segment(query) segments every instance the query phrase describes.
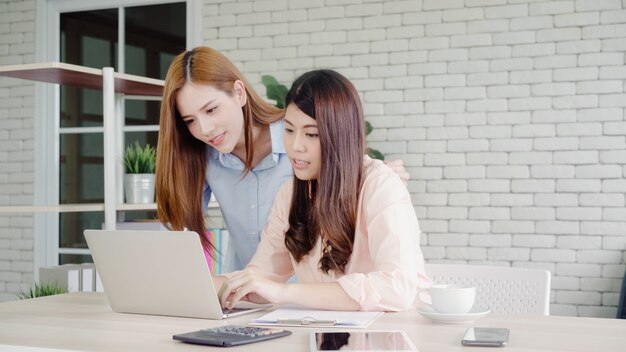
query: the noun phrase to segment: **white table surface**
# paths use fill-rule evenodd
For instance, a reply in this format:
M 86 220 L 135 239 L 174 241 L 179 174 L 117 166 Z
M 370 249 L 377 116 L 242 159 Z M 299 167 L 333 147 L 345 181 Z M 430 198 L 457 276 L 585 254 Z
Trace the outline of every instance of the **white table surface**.
M 243 346 L 224 349 L 185 344 L 171 339 L 173 334 L 228 324 L 246 324 L 250 319 L 265 314 L 256 313 L 220 321 L 196 319 L 114 313 L 109 306 L 103 293 L 80 292 L 20 301 L 0 303 L 0 351 L 33 352 L 72 350 L 89 351 L 206 351 L 211 350 L 234 351 L 308 351 L 309 328 L 287 328 L 294 333 L 289 337 Z M 386 313 L 372 324 L 368 329 L 405 330 L 420 351 L 467 351 L 471 352 L 488 351 L 492 352 L 543 351 L 626 351 L 626 320 L 546 316 L 489 315 L 472 323 L 450 324 L 434 323 L 413 311 L 398 313 Z M 470 326 L 501 327 L 510 328 L 509 345 L 502 349 L 495 348 L 463 347 L 460 342 L 463 333 Z

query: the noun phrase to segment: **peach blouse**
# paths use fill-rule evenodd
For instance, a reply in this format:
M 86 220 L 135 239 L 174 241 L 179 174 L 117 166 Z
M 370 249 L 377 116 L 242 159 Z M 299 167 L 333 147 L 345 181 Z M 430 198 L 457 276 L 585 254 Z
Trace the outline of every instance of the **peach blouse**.
M 408 191 L 398 176 L 379 160 L 373 160 L 366 156 L 364 178 L 359 199 L 356 229 L 352 255 L 345 269 L 345 274 L 323 273 L 318 269 L 322 251 L 319 238 L 312 250 L 297 263 L 284 245 L 284 236 L 289 226 L 288 220 L 293 189 L 293 184 L 290 180 L 283 185 L 276 196 L 268 221 L 262 233 L 261 240 L 256 252 L 248 266 L 254 267 L 256 272 L 275 281 L 286 282 L 294 272 L 300 283 L 338 282 L 348 295 L 360 304 L 361 310 L 399 311 L 418 306 L 417 294 L 420 288 L 428 287 L 430 282 L 425 273 L 423 256 L 419 246 L 420 240 L 420 229 Z

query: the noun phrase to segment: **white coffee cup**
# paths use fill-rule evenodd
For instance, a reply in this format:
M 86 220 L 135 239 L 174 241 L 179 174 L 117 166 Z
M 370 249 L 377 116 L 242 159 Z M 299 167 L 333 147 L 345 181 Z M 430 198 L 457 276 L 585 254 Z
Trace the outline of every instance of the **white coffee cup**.
M 444 314 L 464 314 L 469 312 L 472 308 L 474 304 L 476 291 L 474 287 L 444 284 L 432 285 L 428 290 L 431 298 L 431 304 L 420 299 L 424 303 L 431 306 L 435 311 Z

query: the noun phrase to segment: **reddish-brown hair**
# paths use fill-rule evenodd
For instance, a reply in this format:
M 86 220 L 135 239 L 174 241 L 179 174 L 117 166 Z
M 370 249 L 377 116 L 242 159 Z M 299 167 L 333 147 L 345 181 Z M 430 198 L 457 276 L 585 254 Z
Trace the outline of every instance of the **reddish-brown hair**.
M 303 181 L 294 176 L 294 188 L 289 219 L 290 226 L 285 237 L 285 245 L 296 260 L 300 261 L 313 247 L 319 236 L 322 242 L 323 254 L 319 264 L 320 270 L 325 271 L 344 272 L 352 252 L 356 223 L 358 202 L 363 174 L 363 157 L 365 150 L 365 123 L 361 104 L 357 91 L 348 79 L 333 70 L 318 70 L 305 73 L 294 82 L 287 96 L 287 105 L 294 104 L 304 113 L 316 120 L 321 148 L 322 162 L 318 180 Z
M 246 159 L 244 163 L 244 173 L 251 169 L 254 152 L 254 144 L 252 134 L 252 125 L 267 125 L 284 117 L 284 112 L 263 100 L 254 90 L 234 64 L 216 50 L 206 47 L 198 47 L 174 57 L 166 76 L 160 115 L 160 125 L 157 149 L 156 178 L 157 213 L 160 221 L 172 230 L 181 230 L 185 228 L 197 232 L 200 236 L 203 246 L 213 252 L 214 247 L 205 235 L 206 228 L 202 206 L 202 194 L 206 171 L 206 157 L 208 145 L 192 136 L 176 108 L 176 97 L 180 89 L 188 82 L 210 85 L 231 95 L 236 80 L 243 82 L 247 96 L 246 103 L 243 107 Z

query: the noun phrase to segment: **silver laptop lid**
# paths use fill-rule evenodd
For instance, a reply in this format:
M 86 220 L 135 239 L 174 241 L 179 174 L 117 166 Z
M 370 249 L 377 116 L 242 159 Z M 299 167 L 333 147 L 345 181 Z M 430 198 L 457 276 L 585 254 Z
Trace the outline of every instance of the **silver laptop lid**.
M 188 231 L 85 230 L 85 237 L 109 302 L 113 310 L 117 312 L 175 316 L 201 318 L 222 319 L 222 312 L 198 235 L 194 232 Z

